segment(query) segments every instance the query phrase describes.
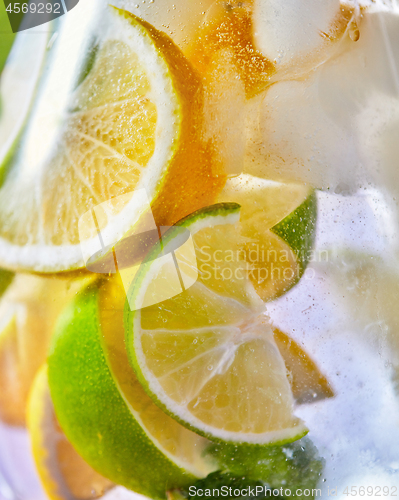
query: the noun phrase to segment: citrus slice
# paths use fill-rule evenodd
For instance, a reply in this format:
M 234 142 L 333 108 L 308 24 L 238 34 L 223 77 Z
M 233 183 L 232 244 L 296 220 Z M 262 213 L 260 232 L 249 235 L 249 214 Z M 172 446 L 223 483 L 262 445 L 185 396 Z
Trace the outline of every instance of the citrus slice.
M 238 443 L 264 444 L 289 442 L 303 436 L 307 431 L 303 423 L 293 415 L 294 402 L 283 359 L 275 343 L 271 324 L 265 313 L 264 303 L 257 294 L 247 275 L 247 263 L 241 257 L 240 243 L 245 237 L 240 235 L 240 205 L 231 203 L 222 203 L 200 210 L 182 221 L 165 235 L 163 253 L 174 252 L 184 284 L 195 271 L 197 280 L 180 294 L 156 304 L 152 300 L 155 295 L 163 296 L 162 289 L 169 286 L 173 261 L 161 259 L 151 253 L 141 267 L 129 292 L 125 322 L 127 348 L 130 360 L 143 387 L 156 403 L 184 425 L 213 440 Z M 192 265 L 191 246 L 180 243 L 183 229 L 190 231 L 194 244 L 197 262 L 196 271 Z M 142 303 L 154 305 L 140 309 Z M 217 264 L 223 260 L 223 269 Z M 157 247 L 153 252 L 161 254 Z
M 272 300 L 286 292 L 299 281 L 312 257 L 312 250 L 314 243 L 316 231 L 317 209 L 317 199 L 314 189 L 306 185 L 291 183 L 287 184 L 265 180 L 247 174 L 243 174 L 235 178 L 228 179 L 222 193 L 218 196 L 218 201 L 225 202 L 235 202 L 241 204 L 241 235 L 248 239 L 242 245 L 244 258 L 251 268 L 250 279 L 260 297 L 266 301 Z
M 42 26 L 39 30 L 31 29 L 27 32 L 20 32 L 16 38 L 0 76 L 0 186 L 3 182 L 9 165 L 16 152 L 18 144 L 21 139 L 26 122 L 43 76 L 46 61 L 52 55 L 49 46 L 51 34 L 54 28 L 54 23 L 49 22 Z M 10 42 L 14 39 L 5 9 L 4 14 L 0 12 L 0 30 L 2 42 L 2 47 L 0 53 L 0 60 L 4 56 L 3 49 L 8 50 Z M 6 29 L 2 29 L 3 23 L 8 25 Z M 0 10 L 4 8 L 1 4 Z
M 47 378 L 47 368 L 45 364 L 39 371 L 36 376 L 31 389 L 27 411 L 28 428 L 34 458 L 39 476 L 46 493 L 51 500 L 81 500 L 97 498 L 113 486 L 112 482 L 96 473 L 76 452 L 63 433 L 57 421 L 50 395 Z
M 66 301 L 70 300 L 82 286 L 87 285 L 91 278 L 73 281 L 61 280 L 19 274 L 14 279 L 2 298 L 0 304 L 0 420 L 12 425 L 25 426 L 25 413 L 28 394 L 35 374 L 46 358 L 49 343 L 56 320 Z
M 138 222 L 140 212 L 134 191 L 145 189 L 156 221 L 160 225 L 169 225 L 193 210 L 209 202 L 225 180 L 212 175 L 210 155 L 200 142 L 198 128 L 202 94 L 199 78 L 179 50 L 167 36 L 127 12 L 109 7 L 93 35 L 92 47 L 88 49 L 85 37 L 79 32 L 79 5 L 68 14 L 55 43 L 51 65 L 27 124 L 21 143 L 7 168 L 8 173 L 0 192 L 0 260 L 6 267 L 41 272 L 67 271 L 83 267 L 78 224 L 81 216 L 97 206 L 124 195 L 124 203 L 116 203 L 99 223 L 101 230 L 106 232 L 109 244 L 115 243 Z M 97 231 L 87 236 L 97 240 Z M 83 49 L 76 43 L 80 36 Z
M 85 461 L 101 474 L 115 483 L 155 499 L 165 498 L 167 490 L 178 485 L 190 485 L 195 477 L 205 477 L 214 467 L 201 456 L 209 442 L 180 425 L 156 406 L 144 391 L 129 365 L 124 348 L 123 307 L 126 297 L 120 284 L 104 282 L 99 285 L 93 286 L 81 293 L 73 303 L 68 306 L 58 326 L 48 361 L 49 386 L 57 417 L 66 436 Z

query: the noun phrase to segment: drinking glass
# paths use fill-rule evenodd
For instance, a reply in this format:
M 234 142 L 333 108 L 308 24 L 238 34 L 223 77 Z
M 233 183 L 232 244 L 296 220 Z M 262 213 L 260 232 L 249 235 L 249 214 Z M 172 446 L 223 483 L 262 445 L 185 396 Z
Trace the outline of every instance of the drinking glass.
M 294 287 L 266 304 L 266 312 L 275 327 L 288 334 L 306 353 L 328 383 L 331 393 L 320 396 L 316 391 L 295 405 L 295 414 L 303 420 L 309 430 L 303 446 L 311 446 L 321 470 L 315 492 L 304 490 L 302 496 L 392 498 L 399 495 L 399 278 L 399 5 L 396 0 L 322 0 L 115 0 L 111 3 L 136 15 L 168 35 L 192 63 L 208 88 L 219 79 L 212 80 L 198 55 L 212 38 L 211 50 L 222 58 L 237 57 L 239 70 L 219 85 L 215 107 L 204 108 L 212 124 L 209 140 L 213 141 L 226 179 L 234 179 L 243 174 L 280 183 L 296 183 L 317 189 L 317 221 L 314 244 L 305 274 Z M 90 35 L 108 12 L 104 0 L 81 0 L 64 15 L 18 33 L 1 76 L 0 152 L 25 111 L 34 90 L 43 52 L 53 53 L 62 37 L 70 42 L 70 50 L 58 76 L 59 100 L 67 100 L 71 91 L 66 82 L 74 80 L 81 61 L 90 49 Z M 47 498 L 36 472 L 26 428 L 6 422 L 0 423 L 0 500 L 43 500 Z M 1 5 L 0 68 L 14 38 Z M 103 495 L 104 500 L 135 499 L 138 495 L 118 485 Z M 12 91 L 17 96 L 11 109 L 7 104 Z M 256 58 L 264 64 L 260 69 L 252 67 Z M 58 62 L 50 56 L 45 64 L 50 67 Z M 285 488 L 291 487 L 288 473 Z M 65 290 L 65 302 L 70 298 Z

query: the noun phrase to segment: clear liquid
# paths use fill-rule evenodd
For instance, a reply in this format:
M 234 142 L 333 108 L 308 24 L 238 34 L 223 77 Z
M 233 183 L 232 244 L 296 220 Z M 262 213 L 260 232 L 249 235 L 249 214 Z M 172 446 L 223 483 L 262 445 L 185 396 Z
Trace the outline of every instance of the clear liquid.
M 321 61 L 319 70 L 307 75 L 286 71 L 282 80 L 267 88 L 251 102 L 244 102 L 240 111 L 247 117 L 240 125 L 245 142 L 240 161 L 233 162 L 228 177 L 238 176 L 242 169 L 252 174 L 272 179 L 308 183 L 325 190 L 318 193 L 319 209 L 315 256 L 301 282 L 286 295 L 267 305 L 267 311 L 275 325 L 290 334 L 299 345 L 303 345 L 331 384 L 335 394 L 333 398 L 298 406 L 296 413 L 310 428 L 309 435 L 325 462 L 319 486 L 325 499 L 337 488 L 337 498 L 346 498 L 343 492 L 348 485 L 394 487 L 399 485 L 399 314 L 395 305 L 399 298 L 399 256 L 397 196 L 399 188 L 397 171 L 399 126 L 399 33 L 392 28 L 390 14 L 376 14 L 376 22 L 363 24 L 354 20 L 349 23 L 349 44 L 365 44 L 367 48 L 356 55 L 357 47 L 343 47 L 344 55 Z M 25 431 L 1 425 L 0 430 L 0 500 L 39 500 L 45 498 L 35 472 Z M 137 5 L 122 0 L 118 3 L 137 15 L 142 15 L 160 29 L 165 29 L 184 50 L 188 51 L 191 35 L 213 7 L 213 1 L 198 2 L 191 8 L 186 4 L 178 15 L 172 1 L 157 7 L 157 0 Z M 136 498 L 135 494 L 119 487 L 104 496 L 108 500 Z M 396 4 L 386 2 L 385 7 L 393 12 Z M 229 106 L 238 105 L 233 96 Z

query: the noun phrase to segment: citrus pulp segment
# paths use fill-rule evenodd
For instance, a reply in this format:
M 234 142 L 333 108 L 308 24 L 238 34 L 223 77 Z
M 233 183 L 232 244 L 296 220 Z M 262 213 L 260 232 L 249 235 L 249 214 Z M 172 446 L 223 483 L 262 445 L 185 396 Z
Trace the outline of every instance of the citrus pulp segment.
M 115 244 L 138 222 L 139 212 L 135 206 L 134 190 L 146 190 L 156 222 L 160 225 L 169 225 L 193 210 L 211 201 L 225 180 L 212 174 L 210 153 L 200 140 L 202 90 L 200 80 L 180 51 L 167 36 L 125 11 L 110 7 L 96 32 L 95 44 L 91 50 L 94 60 L 87 66 L 88 74 L 80 75 L 82 63 L 73 28 L 68 24 L 74 11 L 69 14 L 55 43 L 53 58 L 55 62 L 42 85 L 17 154 L 13 157 L 6 179 L 0 191 L 0 262 L 10 268 L 41 272 L 61 272 L 83 267 L 78 227 L 80 217 L 95 206 L 121 195 L 128 195 L 124 204 L 106 213 L 100 229 L 106 232 L 110 241 Z M 71 57 L 63 58 L 73 44 L 76 60 Z M 97 239 L 97 232 L 87 237 Z M 74 88 L 79 78 L 84 80 Z
M 334 393 L 328 380 L 321 372 L 319 368 L 302 347 L 287 335 L 278 329 L 274 329 L 274 338 L 278 348 L 284 360 L 294 398 L 297 404 L 307 403 L 333 397 Z
M 159 406 L 183 424 L 210 439 L 237 443 L 268 444 L 295 440 L 307 432 L 302 422 L 293 415 L 294 402 L 284 362 L 274 340 L 272 327 L 265 313 L 265 307 L 248 278 L 246 262 L 240 258 L 239 244 L 244 237 L 240 235 L 239 204 L 221 203 L 196 212 L 178 223 L 164 236 L 164 253 L 174 250 L 183 280 L 192 270 L 185 263 L 190 261 L 179 246 L 182 227 L 190 231 L 196 251 L 198 280 L 176 297 L 142 309 L 135 308 L 135 304 L 150 303 L 145 295 L 154 293 L 154 288 L 167 287 L 172 265 L 170 261 L 160 264 L 151 253 L 141 267 L 131 287 L 125 309 L 126 343 L 130 361 L 146 391 Z M 217 265 L 223 255 L 232 257 L 224 260 L 223 270 Z
M 316 232 L 317 208 L 317 199 L 314 189 L 302 184 L 288 183 L 287 184 L 266 180 L 246 174 L 227 180 L 225 187 L 218 197 L 219 202 L 238 202 L 241 206 L 241 235 L 246 238 L 242 245 L 244 258 L 252 268 L 250 278 L 258 294 L 263 300 L 268 301 L 280 296 L 297 283 L 303 274 L 310 260 Z
M 127 370 L 122 357 L 120 367 L 116 366 L 122 346 L 117 343 L 120 335 L 114 328 L 122 328 L 123 311 L 112 307 L 119 302 L 112 286 L 104 291 L 104 297 L 101 286 L 91 286 L 68 306 L 58 325 L 48 360 L 49 384 L 57 418 L 66 436 L 78 452 L 95 470 L 115 483 L 155 499 L 164 499 L 167 490 L 178 485 L 189 485 L 195 477 L 206 475 L 209 468 L 205 465 L 200 466 L 202 452 L 208 442 L 183 428 L 179 437 L 176 423 L 156 407 L 137 382 L 131 371 Z M 115 369 L 113 374 L 109 368 Z
M 36 374 L 30 394 L 27 412 L 28 430 L 33 454 L 40 480 L 50 500 L 87 500 L 99 497 L 113 486 L 112 482 L 96 473 L 77 453 L 65 437 L 56 419 L 48 385 L 46 364 Z

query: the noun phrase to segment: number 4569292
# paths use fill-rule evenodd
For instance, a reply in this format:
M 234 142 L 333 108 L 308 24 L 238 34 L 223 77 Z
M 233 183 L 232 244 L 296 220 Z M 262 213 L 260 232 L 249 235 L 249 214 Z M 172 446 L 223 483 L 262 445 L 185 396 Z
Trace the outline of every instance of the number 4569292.
M 388 486 L 380 487 L 382 486 L 352 486 L 344 488 L 343 494 L 350 496 L 363 497 L 361 496 L 370 497 L 397 497 L 397 487 L 395 486 L 390 487 Z
M 33 13 L 62 14 L 61 7 L 61 3 L 40 3 L 36 4 L 35 2 L 27 3 L 14 3 L 12 2 L 7 6 L 6 11 L 11 14 L 26 13 Z

